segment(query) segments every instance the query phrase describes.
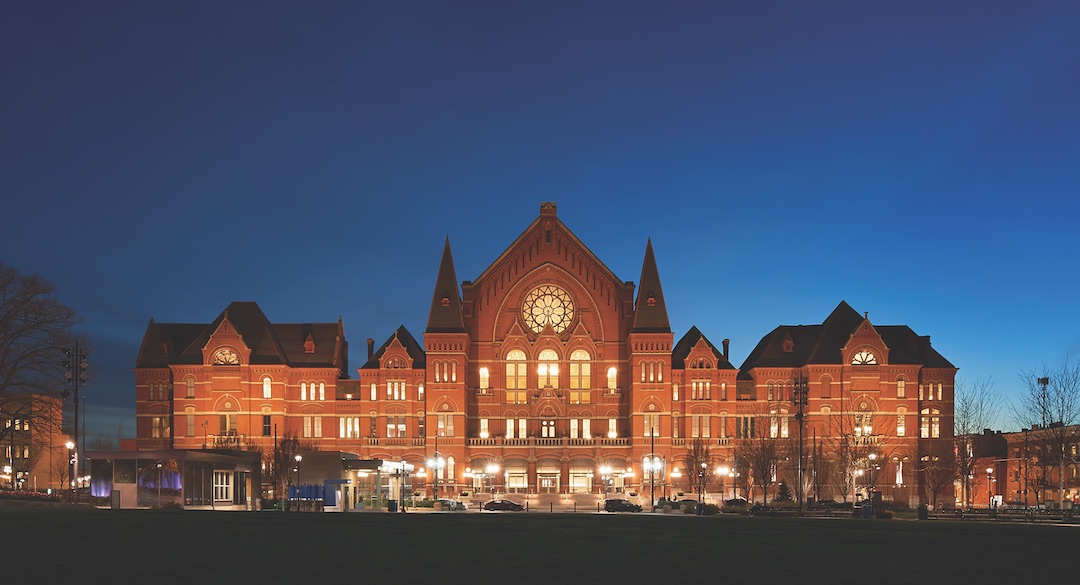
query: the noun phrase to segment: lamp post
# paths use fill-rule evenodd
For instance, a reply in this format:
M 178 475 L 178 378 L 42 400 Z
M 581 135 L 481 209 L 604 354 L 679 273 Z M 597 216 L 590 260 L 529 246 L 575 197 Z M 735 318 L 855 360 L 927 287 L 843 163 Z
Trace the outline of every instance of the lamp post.
M 792 401 L 796 407 L 796 412 L 795 417 L 799 426 L 798 460 L 797 471 L 798 486 L 797 490 L 798 506 L 798 512 L 800 516 L 804 514 L 805 497 L 804 488 L 803 451 L 804 423 L 805 419 L 804 414 L 804 408 L 807 404 L 808 400 L 808 378 L 804 376 L 800 376 L 794 379 Z
M 993 496 L 992 482 L 993 480 L 992 476 L 994 471 L 994 467 L 987 467 L 986 471 L 987 477 L 988 504 L 988 509 L 992 508 Z
M 161 509 L 161 494 L 162 472 L 162 464 L 159 460 L 156 464 L 156 467 L 158 471 L 157 494 L 157 507 Z
M 300 511 L 301 494 L 300 493 L 300 468 L 301 462 L 303 458 L 301 454 L 296 454 L 294 458 L 296 465 L 295 469 L 297 476 L 296 486 L 297 504 L 297 511 Z
M 445 465 L 445 460 L 436 453 L 435 456 L 427 461 L 428 465 L 431 470 L 432 475 L 433 493 L 433 500 L 438 500 L 438 488 L 439 474 Z
M 650 495 L 651 501 L 651 510 L 655 511 L 656 504 L 655 493 L 655 475 L 656 467 L 655 444 L 655 434 L 650 428 L 650 455 L 648 459 L 650 472 L 650 487 L 651 491 Z
M 491 498 L 494 499 L 494 478 L 499 470 L 499 465 L 492 463 L 486 466 L 485 471 L 486 476 L 490 478 L 489 485 L 489 493 L 491 494 Z
M 720 478 L 720 494 L 721 504 L 723 504 L 724 490 L 725 489 L 724 484 L 725 477 L 727 477 L 730 472 L 729 468 L 725 466 L 721 466 L 717 468 L 717 472 Z
M 705 462 L 701 462 L 698 477 L 698 503 L 696 510 L 699 515 L 703 513 L 704 497 L 705 484 L 707 480 L 707 472 L 708 464 Z
M 869 484 L 868 497 L 873 504 L 874 487 L 875 481 L 875 467 L 877 454 L 872 452 L 868 456 L 870 461 L 869 468 Z
M 81 347 L 77 340 L 73 347 L 64 349 L 65 357 L 63 364 L 66 370 L 65 377 L 73 393 L 74 415 L 73 419 L 74 425 L 73 441 L 69 441 L 73 446 L 68 448 L 71 452 L 74 466 L 72 477 L 76 482 L 73 493 L 73 502 L 78 503 L 77 477 L 79 472 L 78 457 L 79 433 L 79 391 L 82 385 L 88 381 L 88 364 L 87 360 L 88 348 Z M 11 473 L 13 487 L 16 473 L 13 466 Z M 65 398 L 67 394 L 65 390 L 64 394 Z
M 71 441 L 67 441 L 65 445 L 68 450 L 69 468 L 70 472 L 69 481 L 70 490 L 69 495 L 70 500 L 73 504 L 75 501 L 75 466 L 76 458 L 73 451 L 76 445 Z

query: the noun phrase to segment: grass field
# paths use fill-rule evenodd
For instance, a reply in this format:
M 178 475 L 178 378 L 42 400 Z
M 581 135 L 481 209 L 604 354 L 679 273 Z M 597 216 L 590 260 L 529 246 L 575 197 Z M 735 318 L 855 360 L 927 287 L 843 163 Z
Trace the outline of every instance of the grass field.
M 1080 527 L 1003 524 L 980 522 L 779 518 L 629 514 L 461 513 L 246 513 L 138 510 L 122 511 L 0 507 L 0 574 L 4 583 L 69 581 L 76 577 L 87 583 L 369 583 L 372 579 L 427 583 L 556 583 L 860 583 L 1070 583 L 1076 581 Z

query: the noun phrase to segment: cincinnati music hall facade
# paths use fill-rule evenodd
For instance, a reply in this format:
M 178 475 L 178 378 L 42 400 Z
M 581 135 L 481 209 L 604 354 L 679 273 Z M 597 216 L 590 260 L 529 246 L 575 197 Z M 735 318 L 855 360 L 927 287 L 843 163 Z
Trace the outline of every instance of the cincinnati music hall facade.
M 849 500 L 869 491 L 909 505 L 928 500 L 922 471 L 951 440 L 954 367 L 909 327 L 876 325 L 842 301 L 821 324 L 778 327 L 763 337 L 740 368 L 730 363 L 727 338 L 717 345 L 695 327 L 674 338 L 651 240 L 646 246 L 637 284 L 619 278 L 557 217 L 554 203 L 542 203 L 539 216 L 475 279 L 458 282 L 448 238 L 437 271 L 426 328 L 419 339 L 401 326 L 379 346 L 367 339 L 367 362 L 350 371 L 343 323 L 274 324 L 251 302 L 233 302 L 211 323 L 149 323 L 136 363 L 138 449 L 272 448 L 276 436 L 295 435 L 321 450 L 352 452 L 363 458 L 403 461 L 416 466 L 412 489 L 428 496 L 437 482 L 440 495 L 479 492 L 562 495 L 619 493 L 640 498 L 688 490 L 693 472 L 707 449 L 712 495 L 762 498 L 762 489 L 797 482 L 797 442 L 802 444 L 805 493 L 811 498 Z M 769 444 L 782 447 L 765 459 Z M 754 469 L 770 467 L 767 478 Z

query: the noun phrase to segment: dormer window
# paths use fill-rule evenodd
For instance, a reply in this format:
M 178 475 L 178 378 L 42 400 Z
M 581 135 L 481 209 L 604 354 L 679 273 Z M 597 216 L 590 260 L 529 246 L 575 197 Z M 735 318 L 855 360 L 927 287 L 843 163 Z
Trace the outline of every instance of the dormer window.
M 789 339 L 785 339 L 782 344 L 782 350 L 787 353 L 793 352 L 794 344 L 793 340 Z
M 304 343 L 304 347 L 305 353 L 309 354 L 313 354 L 315 351 L 315 343 L 312 336 L 308 334 L 308 336 Z
M 872 352 L 865 350 L 861 350 L 855 354 L 852 360 L 852 365 L 877 365 L 877 358 Z

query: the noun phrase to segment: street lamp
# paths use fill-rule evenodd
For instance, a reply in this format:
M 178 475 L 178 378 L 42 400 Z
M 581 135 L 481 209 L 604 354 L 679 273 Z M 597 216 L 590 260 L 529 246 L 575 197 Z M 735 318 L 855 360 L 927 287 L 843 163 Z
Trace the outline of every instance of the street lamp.
M 800 376 L 794 379 L 792 401 L 796 407 L 796 412 L 795 417 L 799 426 L 798 463 L 797 469 L 798 483 L 797 495 L 800 515 L 804 514 L 805 506 L 804 479 L 803 459 L 804 429 L 805 418 L 804 413 L 804 407 L 808 404 L 809 384 L 808 377 Z
M 994 467 L 987 467 L 986 471 L 987 475 L 988 506 L 988 509 L 992 508 L 993 497 L 992 480 L 993 482 L 992 476 L 994 471 Z
M 157 507 L 161 509 L 161 494 L 162 472 L 162 464 L 159 460 L 156 464 L 156 467 L 158 471 L 157 494 Z
M 489 493 L 491 494 L 491 498 L 494 499 L 494 479 L 499 470 L 499 465 L 492 463 L 487 465 L 485 470 L 486 476 L 490 478 L 489 487 Z
M 608 492 L 608 487 L 611 477 L 612 470 L 610 466 L 605 465 L 600 467 L 599 471 L 601 475 L 603 494 L 606 499 Z
M 67 441 L 65 445 L 68 451 L 70 475 L 69 477 L 71 490 L 69 495 L 72 503 L 75 503 L 75 466 L 76 458 L 73 452 L 75 445 L 72 441 Z
M 294 458 L 296 465 L 295 469 L 297 476 L 296 486 L 297 502 L 297 511 L 301 510 L 300 509 L 301 496 L 300 491 L 300 468 L 301 462 L 303 458 L 301 454 L 296 454 Z
M 428 459 L 427 463 L 432 472 L 433 494 L 433 500 L 438 500 L 438 489 L 439 473 L 445 466 L 446 460 L 439 456 L 437 452 L 433 458 Z

